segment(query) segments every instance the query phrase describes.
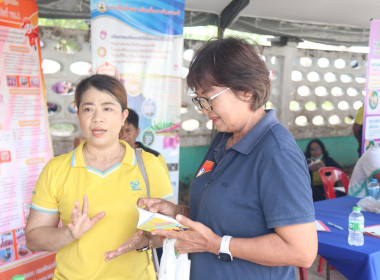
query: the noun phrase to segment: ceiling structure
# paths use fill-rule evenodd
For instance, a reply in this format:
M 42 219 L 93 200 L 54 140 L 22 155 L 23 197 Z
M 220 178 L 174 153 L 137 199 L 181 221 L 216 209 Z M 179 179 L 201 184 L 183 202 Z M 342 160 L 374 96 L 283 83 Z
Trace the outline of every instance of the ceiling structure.
M 379 16 L 380 8 L 380 2 L 371 0 L 352 1 L 350 0 L 321 0 L 317 1 L 303 0 L 250 0 L 248 6 L 241 12 L 240 16 L 276 20 L 292 21 L 293 22 L 322 24 L 329 25 L 344 26 L 360 28 L 369 28 L 370 19 Z M 230 0 L 189 0 L 185 2 L 185 9 L 188 11 L 200 11 L 218 14 L 226 7 Z
M 380 19 L 380 1 L 366 0 L 321 0 L 317 1 L 305 0 L 284 0 L 278 1 L 270 0 L 188 0 L 185 3 L 185 26 L 218 25 L 219 22 L 226 23 L 224 27 L 247 32 L 285 37 L 290 37 L 330 44 L 351 46 L 358 45 L 364 46 L 368 44 L 369 29 L 371 19 Z M 51 18 L 90 19 L 90 0 L 37 0 L 40 17 Z

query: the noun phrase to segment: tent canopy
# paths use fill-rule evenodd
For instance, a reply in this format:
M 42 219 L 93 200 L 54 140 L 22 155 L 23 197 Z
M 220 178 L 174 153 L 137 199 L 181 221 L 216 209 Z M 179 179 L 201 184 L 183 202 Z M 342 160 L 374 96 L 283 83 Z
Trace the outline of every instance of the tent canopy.
M 321 0 L 317 1 L 303 0 L 284 0 L 278 1 L 270 0 L 188 0 L 185 3 L 185 26 L 217 25 L 222 22 L 222 27 L 228 27 L 232 29 L 248 32 L 285 37 L 294 37 L 324 43 L 339 45 L 368 45 L 370 23 L 371 19 L 380 19 L 380 1 L 366 0 Z M 90 19 L 90 0 L 77 1 L 73 0 L 37 0 L 40 17 L 49 18 Z

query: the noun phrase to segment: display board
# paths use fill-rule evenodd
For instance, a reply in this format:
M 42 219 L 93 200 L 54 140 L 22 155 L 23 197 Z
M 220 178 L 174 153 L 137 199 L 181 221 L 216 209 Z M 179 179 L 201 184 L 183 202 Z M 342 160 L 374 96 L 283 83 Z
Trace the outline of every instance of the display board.
M 128 106 L 136 111 L 140 118 L 139 124 L 140 130 L 139 140 L 146 146 L 160 152 L 164 157 L 168 166 L 175 199 L 178 200 L 178 193 L 179 171 L 178 167 L 179 155 L 179 137 L 182 70 L 184 9 L 184 0 L 156 1 L 101 1 L 91 0 L 91 32 L 93 72 L 112 75 L 120 79 L 126 87 L 128 98 Z
M 369 43 L 369 50 L 367 64 L 366 91 L 364 106 L 362 139 L 361 154 L 366 150 L 372 146 L 380 144 L 380 106 L 379 102 L 380 88 L 380 20 L 372 20 L 371 25 Z
M 31 279 L 50 279 L 55 266 L 54 253 L 33 253 L 26 248 L 25 241 L 25 225 L 30 211 L 32 192 L 39 175 L 44 166 L 53 155 L 48 123 L 43 79 L 41 67 L 40 43 L 39 38 L 37 5 L 35 1 L 29 0 L 0 1 L 0 162 L 0 279 L 11 279 L 14 274 L 22 274 Z

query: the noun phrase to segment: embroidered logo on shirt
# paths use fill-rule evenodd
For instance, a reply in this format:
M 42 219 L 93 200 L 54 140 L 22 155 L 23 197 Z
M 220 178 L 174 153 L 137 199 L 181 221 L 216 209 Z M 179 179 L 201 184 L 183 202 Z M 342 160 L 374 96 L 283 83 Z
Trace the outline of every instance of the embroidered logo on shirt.
M 138 180 L 134 180 L 136 181 L 130 182 L 131 188 L 133 191 L 143 190 L 139 187 L 139 183 L 140 184 Z
M 212 170 L 214 163 L 215 162 L 210 161 L 206 160 L 208 161 L 205 161 L 201 168 L 199 170 L 196 176 L 197 177 L 198 177 Z

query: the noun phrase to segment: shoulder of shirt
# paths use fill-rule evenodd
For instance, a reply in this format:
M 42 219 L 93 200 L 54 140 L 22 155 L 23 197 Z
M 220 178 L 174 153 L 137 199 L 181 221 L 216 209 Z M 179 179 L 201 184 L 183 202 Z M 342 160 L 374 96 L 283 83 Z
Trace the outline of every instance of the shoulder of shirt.
M 293 136 L 289 131 L 289 130 L 279 123 L 272 125 L 266 134 L 259 142 L 264 143 L 260 148 L 269 156 L 270 154 L 276 157 L 280 151 L 287 153 L 295 154 L 299 158 L 303 161 L 305 160 L 305 156 L 297 144 Z
M 364 112 L 364 106 L 361 106 L 358 110 L 357 112 L 360 114 L 363 114 Z
M 151 153 L 146 151 L 142 149 L 142 152 L 141 152 L 144 163 L 155 161 L 158 161 L 159 163 L 158 157 L 157 157 Z
M 72 167 L 71 166 L 71 160 L 73 151 L 72 151 L 69 153 L 65 154 L 56 156 L 50 159 L 45 166 L 44 169 L 50 170 L 53 172 L 60 172 L 64 169 Z
M 66 161 L 70 162 L 73 154 L 74 150 L 70 152 L 69 153 L 56 156 L 50 159 L 48 163 L 51 165 L 59 165 L 65 162 Z
M 370 159 L 375 158 L 373 159 L 378 159 L 380 155 L 380 147 L 376 146 L 372 146 L 374 147 L 371 147 L 367 150 L 364 153 L 359 159 L 358 161 L 363 161 L 363 159 L 367 160 Z
M 290 146 L 296 146 L 296 142 L 294 138 L 287 128 L 285 128 L 282 124 L 278 123 L 276 123 L 271 126 L 266 134 L 266 138 L 265 136 L 260 140 L 263 141 L 267 141 L 271 138 L 274 139 L 277 145 L 280 149 L 287 148 Z
M 141 142 L 136 142 L 137 145 L 144 151 L 148 153 L 150 153 L 157 157 L 161 154 L 160 153 L 143 145 Z
M 152 169 L 152 167 L 159 165 L 161 165 L 161 163 L 158 157 L 157 157 L 151 153 L 147 152 L 143 150 L 142 149 L 142 153 L 141 151 L 143 161 L 147 171 L 149 168 Z

